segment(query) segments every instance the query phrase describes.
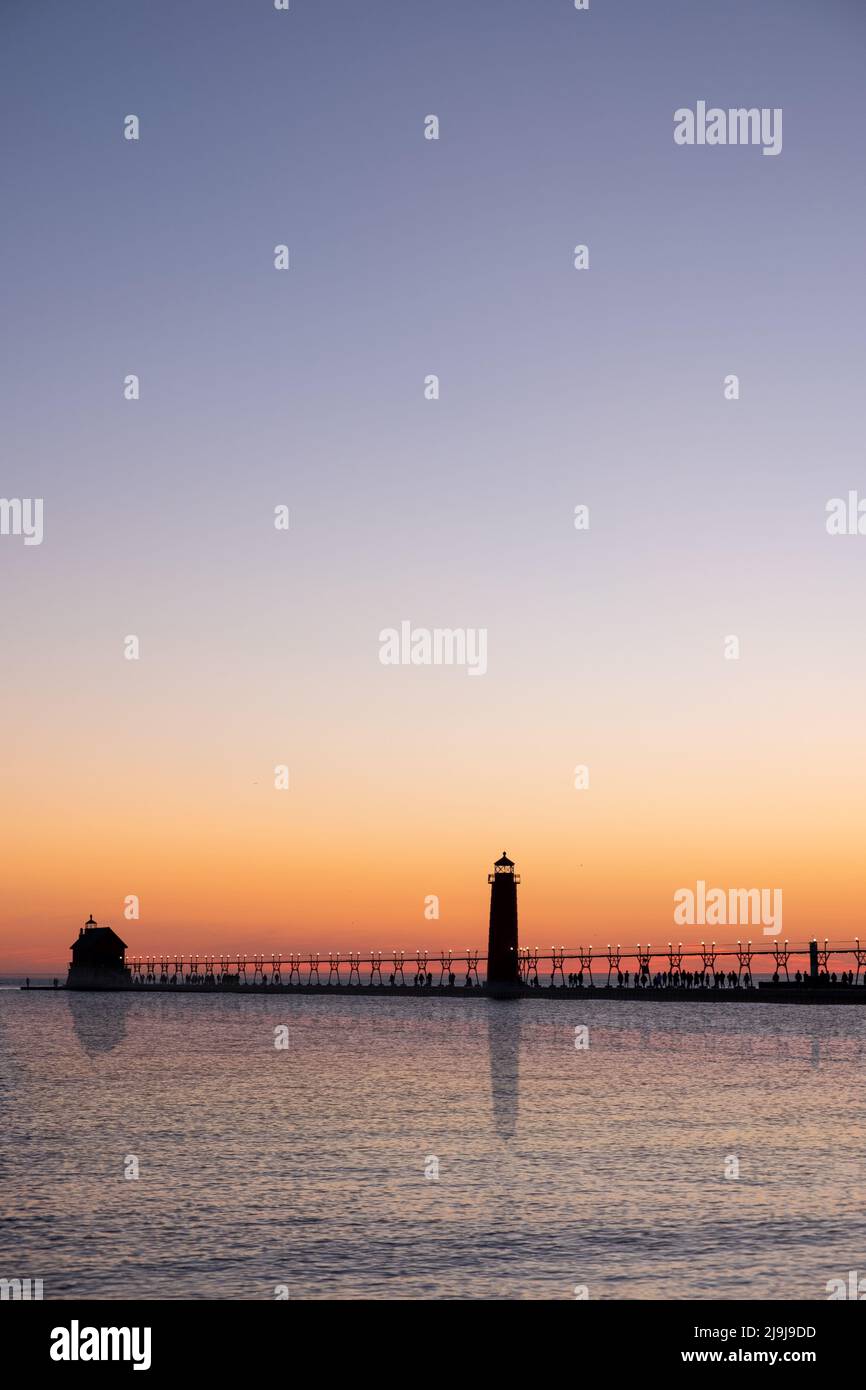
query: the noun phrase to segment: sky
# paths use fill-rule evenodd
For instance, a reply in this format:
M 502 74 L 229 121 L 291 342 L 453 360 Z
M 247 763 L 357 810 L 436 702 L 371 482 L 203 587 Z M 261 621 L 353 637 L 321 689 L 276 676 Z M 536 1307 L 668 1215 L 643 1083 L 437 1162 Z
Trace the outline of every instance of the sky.
M 518 864 L 523 945 L 675 940 L 673 894 L 682 886 L 766 887 L 784 892 L 784 937 L 853 939 L 862 926 L 866 536 L 827 534 L 827 501 L 866 489 L 864 431 L 862 71 L 866 13 L 854 0 L 732 0 L 720 7 L 679 0 L 594 0 L 582 13 L 566 0 L 294 0 L 286 13 L 267 3 L 1 3 L 2 216 L 2 497 L 43 499 L 43 543 L 0 534 L 4 729 L 0 970 L 59 970 L 87 914 L 115 927 L 134 953 L 485 947 L 489 869 L 504 848 Z M 782 109 L 783 147 L 676 145 L 673 112 L 697 105 Z M 402 624 L 486 632 L 487 667 L 382 664 L 380 634 Z M 574 269 L 574 246 L 588 246 L 589 268 Z M 123 138 L 128 115 L 139 116 L 139 139 Z M 289 269 L 274 268 L 277 245 L 289 246 Z M 575 529 L 575 507 L 589 507 L 589 529 Z

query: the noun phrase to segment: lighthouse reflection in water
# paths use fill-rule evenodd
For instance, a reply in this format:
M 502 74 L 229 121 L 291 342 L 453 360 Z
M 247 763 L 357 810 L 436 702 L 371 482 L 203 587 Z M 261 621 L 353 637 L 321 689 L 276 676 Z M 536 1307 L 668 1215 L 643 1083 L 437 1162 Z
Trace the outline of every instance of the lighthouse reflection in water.
M 490 1007 L 487 1021 L 493 1123 L 498 1138 L 504 1142 L 514 1138 L 517 1131 L 519 1103 L 519 1061 L 521 1030 L 521 1004 L 517 1002 L 507 1009 Z

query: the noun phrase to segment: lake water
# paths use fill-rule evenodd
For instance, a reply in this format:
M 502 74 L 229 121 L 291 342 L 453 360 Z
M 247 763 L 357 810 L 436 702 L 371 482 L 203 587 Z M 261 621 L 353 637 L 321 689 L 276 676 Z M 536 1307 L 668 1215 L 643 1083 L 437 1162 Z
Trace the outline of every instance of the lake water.
M 116 995 L 1 991 L 0 996 L 0 1165 L 3 1207 L 0 1276 L 43 1278 L 45 1297 L 267 1299 L 283 1284 L 293 1298 L 571 1298 L 580 1284 L 595 1298 L 825 1299 L 827 1280 L 866 1270 L 866 1008 L 757 1005 L 415 998 Z M 575 1049 L 575 1025 L 589 1027 L 589 1048 Z M 288 1027 L 288 1048 L 275 1048 L 275 1028 Z M 724 1177 L 728 1157 L 739 1160 L 739 1178 Z

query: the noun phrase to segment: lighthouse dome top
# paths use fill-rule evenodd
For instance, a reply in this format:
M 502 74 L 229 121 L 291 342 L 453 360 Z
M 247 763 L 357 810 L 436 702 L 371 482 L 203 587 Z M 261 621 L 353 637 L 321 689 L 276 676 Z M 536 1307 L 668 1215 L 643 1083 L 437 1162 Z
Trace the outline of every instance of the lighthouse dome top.
M 514 868 L 514 862 L 509 858 L 504 850 L 502 857 L 496 861 L 495 868 Z

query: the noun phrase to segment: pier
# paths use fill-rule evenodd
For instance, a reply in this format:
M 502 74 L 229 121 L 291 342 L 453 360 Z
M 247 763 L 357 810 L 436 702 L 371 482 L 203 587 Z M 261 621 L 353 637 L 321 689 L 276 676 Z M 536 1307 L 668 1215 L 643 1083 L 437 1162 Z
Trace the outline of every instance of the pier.
M 516 954 L 517 980 L 504 992 L 501 984 L 487 982 L 487 957 L 478 950 L 353 953 L 349 952 L 234 955 L 162 954 L 129 957 L 117 972 L 76 977 L 72 968 L 64 989 L 148 992 L 344 994 L 415 997 L 505 997 L 542 999 L 593 998 L 663 1002 L 760 1002 L 866 1004 L 866 949 L 858 942 L 837 944 L 826 941 L 755 946 L 750 942 L 665 946 L 551 948 L 548 952 L 520 947 Z M 768 978 L 755 979 L 756 971 Z
M 490 912 L 487 949 L 391 951 L 270 954 L 178 954 L 126 955 L 128 945 L 108 926 L 98 926 L 91 914 L 72 946 L 72 959 L 64 989 L 98 991 L 342 994 L 550 999 L 595 998 L 665 1002 L 753 1002 L 866 1004 L 866 950 L 860 943 L 823 941 L 721 944 L 717 943 L 617 946 L 552 946 L 548 952 L 518 945 L 517 876 L 514 863 L 504 852 L 490 875 Z
M 599 952 L 592 947 L 552 948 L 549 953 L 517 948 L 517 982 L 510 982 L 509 996 L 537 998 L 586 997 L 665 1000 L 773 1000 L 866 1003 L 866 947 L 812 942 L 794 945 L 787 942 L 765 949 L 743 941 L 730 945 L 668 946 L 662 950 L 637 945 L 631 952 L 618 947 Z M 487 957 L 472 949 L 459 954 L 448 952 L 343 953 L 227 957 L 148 957 L 131 959 L 129 987 L 232 991 L 475 996 L 486 993 L 503 998 L 502 985 L 488 980 Z M 755 964 L 769 972 L 769 978 L 755 980 Z M 810 970 L 795 968 L 796 959 L 809 960 Z

